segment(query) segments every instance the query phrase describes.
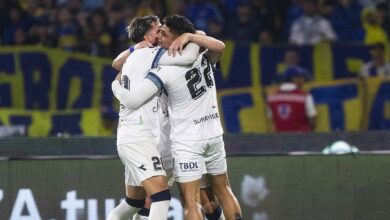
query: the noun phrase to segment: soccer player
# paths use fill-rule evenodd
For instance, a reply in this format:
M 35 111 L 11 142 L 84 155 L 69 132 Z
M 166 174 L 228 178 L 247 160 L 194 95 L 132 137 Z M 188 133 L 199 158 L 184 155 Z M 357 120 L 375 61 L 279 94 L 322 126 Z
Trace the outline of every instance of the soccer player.
M 237 200 L 230 188 L 227 172 L 226 157 L 222 136 L 223 132 L 219 116 L 214 79 L 211 63 L 218 62 L 224 49 L 224 44 L 216 39 L 205 41 L 211 37 L 192 34 L 196 31 L 191 22 L 184 17 L 175 15 L 164 18 L 164 25 L 161 31 L 161 46 L 168 49 L 172 53 L 177 50 L 181 51 L 185 44 L 192 42 L 209 49 L 202 53 L 191 67 L 177 66 L 159 66 L 151 70 L 143 81 L 135 88 L 131 90 L 123 89 L 118 78 L 111 83 L 114 94 L 127 108 L 136 109 L 163 89 L 167 90 L 168 102 L 172 130 L 171 132 L 175 179 L 178 183 L 185 210 L 185 219 L 202 219 L 201 212 L 197 205 L 201 176 L 206 173 L 210 174 L 212 188 L 223 208 L 226 219 L 241 219 L 241 210 Z M 171 43 L 176 39 L 175 43 Z
M 157 148 L 162 156 L 162 160 L 168 179 L 168 185 L 172 186 L 173 182 L 172 173 L 173 171 L 171 147 L 171 142 L 169 137 L 170 131 L 170 127 L 168 113 L 167 101 L 167 97 L 163 92 L 159 100 L 160 106 L 160 140 Z M 203 210 L 207 219 L 210 220 L 223 220 L 225 219 L 221 208 L 218 203 L 218 202 L 208 184 L 204 188 L 201 189 L 201 202 Z M 129 49 L 131 50 L 126 50 L 119 54 L 114 60 L 112 65 L 116 70 L 120 71 L 123 65 L 127 58 L 134 49 L 154 46 L 150 43 L 152 42 L 149 37 L 147 39 L 138 43 L 134 46 Z M 135 214 L 133 219 L 136 220 L 147 219 L 149 211 L 149 198 L 144 206 L 147 207 L 142 209 L 136 214 Z M 197 31 L 197 34 L 206 34 L 201 31 Z M 182 54 L 186 59 L 186 52 Z M 180 56 L 179 59 L 184 60 Z
M 108 216 L 108 220 L 125 219 L 129 219 L 144 206 L 146 194 L 150 195 L 151 202 L 149 219 L 162 219 L 166 220 L 171 197 L 167 183 L 166 176 L 162 163 L 160 154 L 156 147 L 159 135 L 159 119 L 157 98 L 152 98 L 141 107 L 137 109 L 129 109 L 121 105 L 117 136 L 117 147 L 119 156 L 125 166 L 126 199 L 119 204 Z M 149 48 L 141 49 L 136 52 L 141 54 L 140 59 L 137 59 L 133 62 L 126 62 L 122 69 L 123 74 L 121 79 L 124 90 L 132 88 L 144 78 L 148 70 L 154 65 L 156 65 L 158 60 L 164 64 L 188 65 L 193 63 L 198 55 L 199 47 L 195 44 L 191 44 L 186 47 L 190 52 L 185 57 L 186 52 L 181 56 L 171 57 L 166 54 L 159 48 Z M 140 42 L 145 41 L 154 45 L 158 43 L 158 35 L 160 23 L 158 17 L 154 16 L 146 16 L 133 19 L 128 27 L 129 37 L 134 42 Z M 162 59 L 152 60 L 155 56 Z

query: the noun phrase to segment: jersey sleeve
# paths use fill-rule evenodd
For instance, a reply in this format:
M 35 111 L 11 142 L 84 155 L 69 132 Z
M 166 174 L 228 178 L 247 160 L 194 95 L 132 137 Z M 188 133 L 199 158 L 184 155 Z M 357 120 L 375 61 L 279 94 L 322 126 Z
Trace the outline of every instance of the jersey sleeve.
M 159 66 L 156 68 L 150 69 L 148 73 L 145 78 L 146 79 L 152 82 L 159 91 L 165 90 L 164 89 L 165 84 L 167 84 L 170 78 L 171 77 L 175 74 L 172 74 L 177 71 L 181 68 L 177 66 Z
M 200 49 L 199 45 L 198 45 L 194 43 L 188 43 L 183 50 L 181 55 L 177 54 L 174 58 L 173 56 L 169 56 L 167 52 L 162 54 L 160 59 L 156 65 L 153 65 L 153 68 L 157 67 L 158 64 L 163 65 L 175 65 L 184 66 L 193 64 L 196 60 L 199 54 L 199 49 Z
M 126 107 L 130 109 L 136 109 L 143 105 L 146 102 L 152 98 L 159 90 L 155 83 L 154 84 L 151 80 L 145 79 L 138 85 L 138 86 L 133 89 L 129 90 L 121 86 L 118 80 L 114 80 L 112 83 L 112 90 L 114 95 L 120 102 L 122 104 Z
M 163 86 L 164 84 L 162 78 L 158 75 L 152 71 L 150 71 L 145 78 L 146 79 L 150 80 L 158 89 L 158 91 L 161 91 L 162 90 L 164 86 Z

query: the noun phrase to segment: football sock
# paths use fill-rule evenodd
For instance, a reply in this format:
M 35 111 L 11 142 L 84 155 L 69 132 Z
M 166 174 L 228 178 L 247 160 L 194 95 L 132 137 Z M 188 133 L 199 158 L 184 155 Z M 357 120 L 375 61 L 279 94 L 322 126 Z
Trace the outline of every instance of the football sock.
M 143 207 L 140 211 L 133 216 L 133 220 L 147 220 L 150 218 L 148 218 L 150 210 L 151 209 L 144 208 Z
M 222 209 L 221 207 L 217 207 L 214 211 L 213 213 L 209 213 L 209 214 L 206 213 L 205 215 L 207 219 L 208 220 L 225 220 L 225 218 L 223 214 L 222 213 Z
M 151 204 L 149 216 L 149 219 L 158 220 L 165 220 L 167 219 L 171 196 L 169 189 L 162 191 L 154 194 L 150 196 L 151 200 Z

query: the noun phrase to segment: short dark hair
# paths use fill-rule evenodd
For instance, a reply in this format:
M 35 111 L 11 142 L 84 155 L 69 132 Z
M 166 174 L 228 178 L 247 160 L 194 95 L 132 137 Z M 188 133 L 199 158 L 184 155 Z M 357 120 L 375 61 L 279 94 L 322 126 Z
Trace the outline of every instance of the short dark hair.
M 195 33 L 195 28 L 193 24 L 190 20 L 183 16 L 177 15 L 169 15 L 171 16 L 166 16 L 163 21 L 163 22 L 170 30 L 172 32 L 178 35 L 180 35 L 184 33 Z
M 158 17 L 154 15 L 150 15 L 142 17 L 137 17 L 132 20 L 126 28 L 130 40 L 135 43 L 138 43 L 144 40 L 144 35 L 149 31 L 152 26 L 153 23 L 159 21 Z

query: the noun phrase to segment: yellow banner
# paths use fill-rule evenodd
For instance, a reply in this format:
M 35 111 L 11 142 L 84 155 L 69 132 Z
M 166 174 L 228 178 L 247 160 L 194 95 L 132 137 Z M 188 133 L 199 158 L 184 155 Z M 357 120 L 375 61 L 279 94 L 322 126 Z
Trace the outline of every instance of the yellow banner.
M 100 113 L 97 109 L 71 110 L 63 111 L 43 111 L 35 110 L 31 111 L 21 110 L 0 109 L 0 119 L 3 125 L 10 125 L 12 121 L 16 121 L 20 124 L 25 125 L 27 129 L 27 135 L 31 137 L 61 136 L 74 135 L 79 135 L 81 134 L 89 136 L 95 136 L 100 135 L 102 122 L 101 120 Z

